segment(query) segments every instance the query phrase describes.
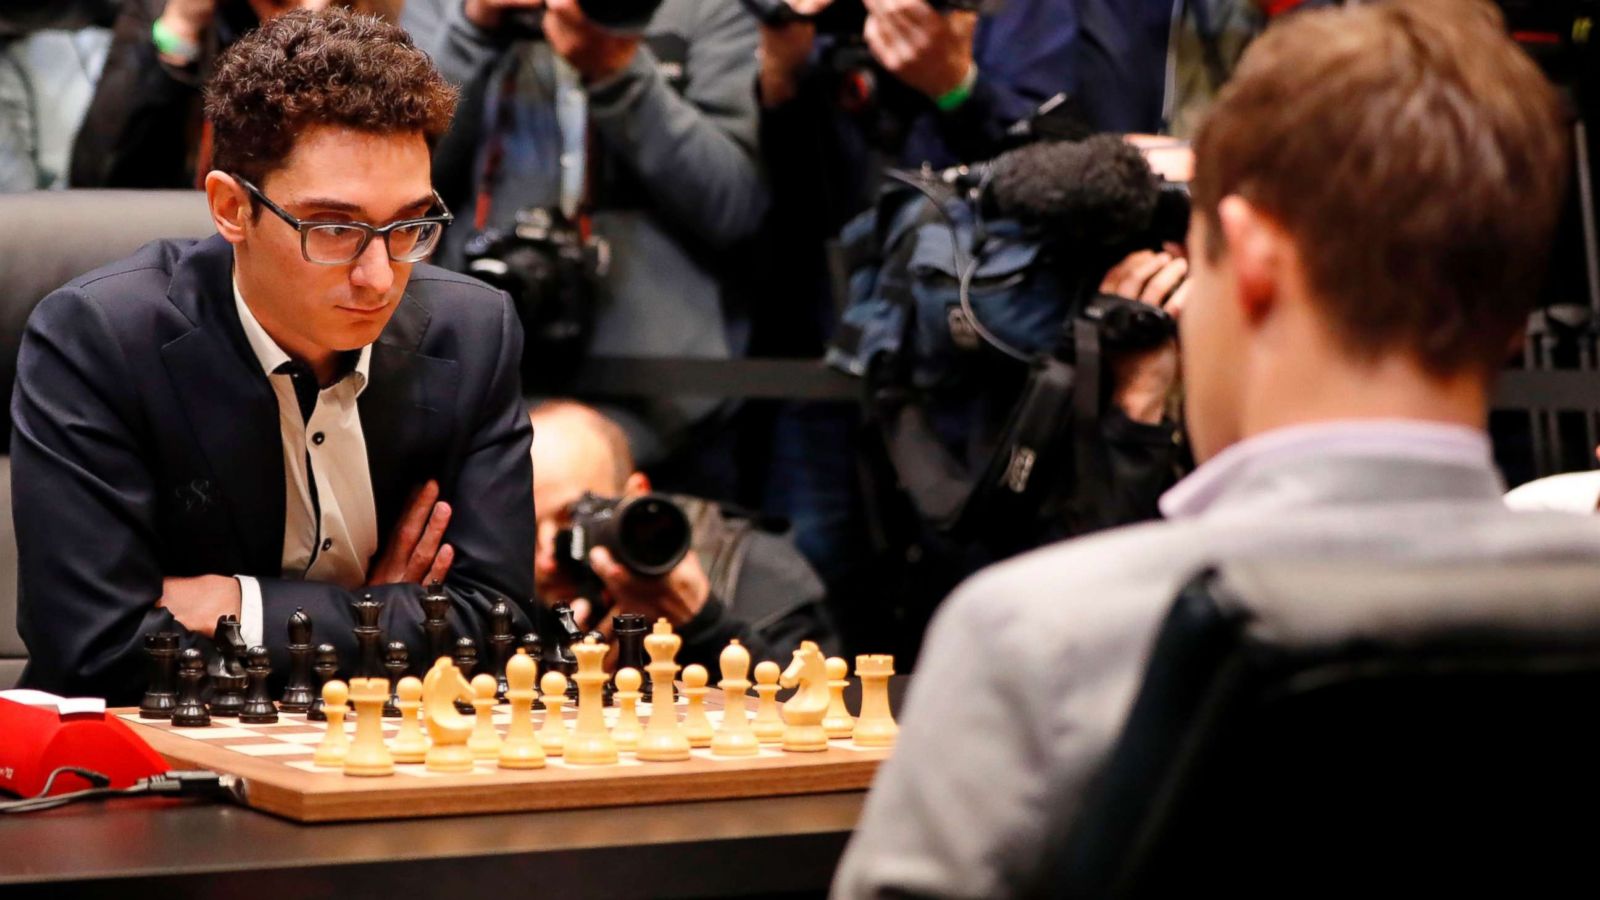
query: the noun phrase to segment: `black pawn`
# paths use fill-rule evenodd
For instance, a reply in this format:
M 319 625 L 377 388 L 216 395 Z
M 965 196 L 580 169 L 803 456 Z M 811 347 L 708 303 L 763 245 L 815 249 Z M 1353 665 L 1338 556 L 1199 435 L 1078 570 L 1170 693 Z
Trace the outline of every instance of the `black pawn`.
M 421 602 L 425 618 L 423 624 L 428 656 L 421 668 L 425 670 L 429 669 L 439 660 L 450 656 L 452 651 L 451 631 L 447 618 L 451 603 L 449 595 L 445 593 L 442 583 L 435 581 L 430 584 Z
M 402 641 L 391 641 L 386 645 L 383 665 L 387 673 L 390 695 L 381 712 L 384 717 L 397 718 L 401 716 L 401 711 L 397 705 L 397 689 L 399 681 L 405 677 L 410 666 L 408 648 Z
M 263 646 L 255 646 L 247 650 L 245 668 L 248 681 L 247 696 L 238 716 L 241 724 L 268 724 L 278 722 L 279 716 L 277 708 L 271 699 L 267 682 L 271 672 L 271 663 L 267 649 Z
M 462 637 L 457 640 L 454 655 L 454 663 L 460 671 L 463 678 L 470 682 L 478 664 L 478 652 L 476 643 L 471 637 Z M 458 699 L 453 702 L 459 712 L 465 714 L 473 714 L 475 710 L 470 702 Z
M 230 718 L 238 715 L 244 704 L 247 677 L 241 660 L 247 648 L 243 641 L 240 623 L 237 617 L 230 614 L 220 617 L 213 637 L 219 652 L 217 658 L 213 660 L 209 669 L 211 694 L 209 703 L 210 711 L 213 716 Z
M 150 674 L 147 689 L 142 699 L 139 710 L 140 717 L 147 719 L 170 719 L 177 702 L 175 686 L 177 671 L 179 635 L 170 631 L 145 635 L 145 647 L 150 660 Z
M 503 598 L 494 604 L 490 613 L 491 632 L 489 637 L 490 671 L 496 678 L 496 699 L 504 702 L 506 691 L 510 689 L 506 679 L 505 670 L 517 640 L 512 630 L 512 616 L 509 604 Z
M 311 721 L 327 721 L 322 694 L 322 687 L 337 676 L 339 666 L 337 652 L 334 646 L 327 643 L 319 644 L 314 652 L 314 663 L 312 668 L 316 679 L 316 685 L 311 706 L 307 709 L 306 718 Z
M 614 620 L 614 633 L 618 648 L 617 669 L 634 668 L 639 672 L 643 680 L 642 699 L 648 703 L 653 695 L 652 685 L 646 669 L 647 662 L 643 641 L 649 630 L 648 618 L 641 614 L 624 613 L 616 616 Z
M 379 622 L 384 604 L 368 593 L 352 603 L 352 609 L 356 624 L 353 629 L 358 649 L 358 662 L 354 677 L 371 678 L 384 678 L 382 659 L 383 634 Z
M 535 684 L 541 678 L 544 672 L 543 643 L 540 637 L 535 633 L 530 632 L 522 636 L 519 640 L 519 648 L 525 651 L 536 663 L 536 671 Z
M 172 714 L 173 727 L 208 727 L 211 723 L 211 717 L 202 697 L 207 676 L 205 658 L 198 649 L 191 648 L 182 651 L 179 658 L 177 699 Z

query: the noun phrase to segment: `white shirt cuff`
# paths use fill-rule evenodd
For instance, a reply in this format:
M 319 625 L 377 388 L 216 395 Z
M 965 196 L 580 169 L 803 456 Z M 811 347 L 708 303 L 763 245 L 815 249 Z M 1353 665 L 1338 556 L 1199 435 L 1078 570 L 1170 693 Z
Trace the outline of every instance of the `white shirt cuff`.
M 242 639 L 247 647 L 263 646 L 264 636 L 262 597 L 260 587 L 256 578 L 249 576 L 234 576 L 239 583 L 241 592 L 241 602 L 240 623 Z

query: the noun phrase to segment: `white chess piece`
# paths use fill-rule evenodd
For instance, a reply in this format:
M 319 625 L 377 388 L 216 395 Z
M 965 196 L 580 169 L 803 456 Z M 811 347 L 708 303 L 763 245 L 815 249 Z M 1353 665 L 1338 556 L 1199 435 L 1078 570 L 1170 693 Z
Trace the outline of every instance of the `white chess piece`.
M 679 669 L 673 659 L 682 642 L 681 638 L 673 633 L 667 619 L 661 618 L 656 623 L 651 634 L 644 639 L 645 648 L 652 661 L 647 667 L 653 683 L 653 696 L 661 699 L 651 704 L 651 715 L 636 751 L 637 759 L 653 761 L 677 761 L 690 759 L 690 745 L 678 723 L 676 709 L 671 701 L 673 677 Z
M 470 686 L 459 670 L 448 657 L 441 657 L 428 672 L 423 681 L 423 708 L 426 714 L 426 726 L 431 742 L 425 756 L 426 770 L 436 772 L 471 772 L 474 767 L 473 758 L 466 745 L 473 724 L 455 708 L 456 699 L 470 699 L 474 696 Z
M 844 696 L 844 692 L 848 686 L 848 664 L 844 659 L 837 657 L 830 657 L 825 662 L 829 691 L 829 703 L 822 725 L 829 739 L 847 739 L 852 736 L 855 725 L 855 719 L 849 712 Z
M 506 677 L 508 688 L 506 696 L 511 708 L 511 721 L 499 752 L 498 766 L 505 769 L 529 769 L 545 767 L 545 755 L 538 741 L 533 722 L 533 706 L 537 693 L 534 686 L 538 665 L 522 648 L 507 662 Z
M 631 752 L 635 751 L 642 734 L 642 727 L 637 714 L 637 705 L 641 697 L 642 676 L 635 668 L 626 667 L 619 670 L 615 676 L 616 691 L 614 695 L 614 701 L 618 709 L 617 720 L 610 733 L 618 749 Z
M 768 660 L 758 664 L 755 669 L 755 690 L 759 699 L 752 727 L 753 732 L 761 744 L 781 743 L 785 727 L 776 697 L 780 689 L 781 668 L 775 662 Z
M 395 774 L 395 764 L 384 739 L 382 727 L 382 709 L 390 696 L 388 678 L 359 678 L 350 680 L 349 697 L 354 703 L 356 710 L 356 726 L 355 735 L 346 752 L 344 762 L 344 774 L 351 776 L 385 776 Z
M 693 664 L 683 669 L 683 693 L 687 703 L 682 729 L 691 747 L 705 748 L 711 746 L 714 730 L 705 709 L 705 699 L 710 690 L 708 686 L 709 674 L 702 665 Z
M 724 710 L 721 725 L 714 736 L 711 746 L 712 755 L 734 757 L 758 755 L 759 742 L 751 727 L 747 714 L 746 701 L 750 683 L 747 678 L 750 662 L 749 652 L 736 639 L 724 649 L 719 659 L 722 676 L 719 686 L 724 694 Z
M 493 723 L 493 709 L 496 704 L 495 694 L 497 685 L 495 676 L 481 672 L 469 682 L 473 691 L 474 725 L 466 745 L 474 759 L 494 760 L 498 758 L 501 742 L 500 737 Z
M 314 751 L 313 764 L 320 767 L 343 767 L 350 742 L 344 728 L 344 721 L 347 711 L 348 689 L 345 683 L 336 679 L 327 681 L 323 686 L 322 695 L 327 723 L 327 729 L 322 740 Z
M 586 636 L 583 641 L 572 648 L 578 660 L 578 671 L 574 678 L 579 688 L 578 715 L 574 730 L 565 746 L 565 759 L 571 763 L 581 765 L 607 765 L 618 763 L 618 749 L 605 723 L 603 690 L 607 677 L 603 670 L 603 659 L 607 651 L 607 645 L 597 642 L 593 636 Z
M 564 754 L 568 732 L 562 712 L 566 699 L 565 693 L 568 679 L 559 671 L 549 671 L 543 676 L 540 685 L 545 714 L 544 722 L 538 734 L 539 742 L 547 756 L 560 756 Z
M 396 705 L 401 711 L 402 716 L 400 728 L 390 747 L 394 760 L 399 763 L 422 763 L 425 759 L 428 743 L 419 715 L 422 705 L 421 699 L 423 691 L 421 680 L 412 675 L 401 679 L 396 688 Z
M 854 745 L 862 747 L 891 747 L 895 743 L 898 727 L 892 716 L 888 698 L 888 680 L 894 673 L 892 655 L 859 655 L 856 664 L 856 674 L 862 685 L 862 700 L 861 713 L 854 731 Z

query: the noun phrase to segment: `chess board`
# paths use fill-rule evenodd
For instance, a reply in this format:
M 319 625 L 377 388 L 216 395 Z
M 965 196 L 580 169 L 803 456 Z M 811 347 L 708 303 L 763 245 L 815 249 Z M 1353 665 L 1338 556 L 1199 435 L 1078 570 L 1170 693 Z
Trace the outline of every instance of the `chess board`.
M 302 714 L 283 713 L 275 724 L 249 725 L 214 717 L 209 728 L 175 728 L 168 721 L 140 719 L 136 710 L 115 711 L 144 741 L 178 768 L 210 769 L 243 778 L 245 802 L 254 808 L 302 822 L 421 817 L 462 814 L 565 809 L 830 792 L 865 789 L 889 750 L 856 748 L 850 740 L 833 740 L 826 751 L 807 753 L 784 752 L 776 745 L 763 745 L 757 757 L 714 757 L 708 749 L 693 749 L 689 761 L 648 763 L 623 750 L 617 765 L 576 766 L 559 757 L 548 757 L 545 769 L 501 770 L 493 760 L 479 760 L 470 774 L 429 772 L 423 764 L 396 764 L 395 775 L 376 777 L 345 776 L 341 770 L 312 765 L 313 752 L 328 727 L 326 722 L 308 722 Z M 502 736 L 511 718 L 508 705 L 495 709 L 494 720 Z M 385 738 L 396 735 L 400 719 L 384 719 Z M 714 726 L 720 723 L 721 709 L 707 709 Z M 640 718 L 648 718 L 650 704 L 640 704 Z M 607 724 L 614 722 L 616 709 L 606 708 Z M 563 719 L 575 721 L 575 712 L 567 708 Z M 543 711 L 535 712 L 536 725 L 543 722 Z M 344 726 L 353 735 L 353 717 Z

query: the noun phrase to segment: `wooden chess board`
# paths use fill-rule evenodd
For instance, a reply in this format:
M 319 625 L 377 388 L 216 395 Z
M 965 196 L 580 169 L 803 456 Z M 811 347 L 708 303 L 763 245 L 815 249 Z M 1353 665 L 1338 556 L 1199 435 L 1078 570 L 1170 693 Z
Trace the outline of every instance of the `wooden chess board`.
M 625 750 L 615 765 L 581 766 L 550 756 L 544 769 L 502 770 L 491 760 L 479 760 L 471 774 L 429 772 L 423 764 L 397 764 L 395 775 L 376 777 L 345 776 L 341 770 L 314 766 L 311 759 L 328 723 L 307 721 L 302 714 L 283 713 L 276 724 L 249 725 L 214 717 L 209 728 L 174 728 L 168 721 L 140 719 L 135 709 L 113 711 L 174 767 L 212 770 L 237 776 L 245 782 L 244 800 L 251 807 L 302 822 L 423 817 L 444 815 L 581 808 L 864 790 L 889 750 L 858 748 L 849 740 L 833 740 L 826 751 L 810 753 L 783 752 L 777 745 L 763 745 L 758 757 L 714 757 L 708 749 L 694 749 L 688 762 L 645 762 Z M 496 707 L 494 721 L 503 736 L 511 717 L 508 705 Z M 400 719 L 384 719 L 386 739 L 397 733 Z M 707 713 L 714 725 L 720 724 L 721 710 L 712 708 Z M 616 709 L 606 708 L 607 724 L 614 722 Z M 648 718 L 649 704 L 640 704 L 640 718 Z M 576 718 L 570 707 L 563 715 L 569 723 Z M 541 724 L 544 713 L 538 710 L 534 721 Z M 353 716 L 344 725 L 353 734 Z

